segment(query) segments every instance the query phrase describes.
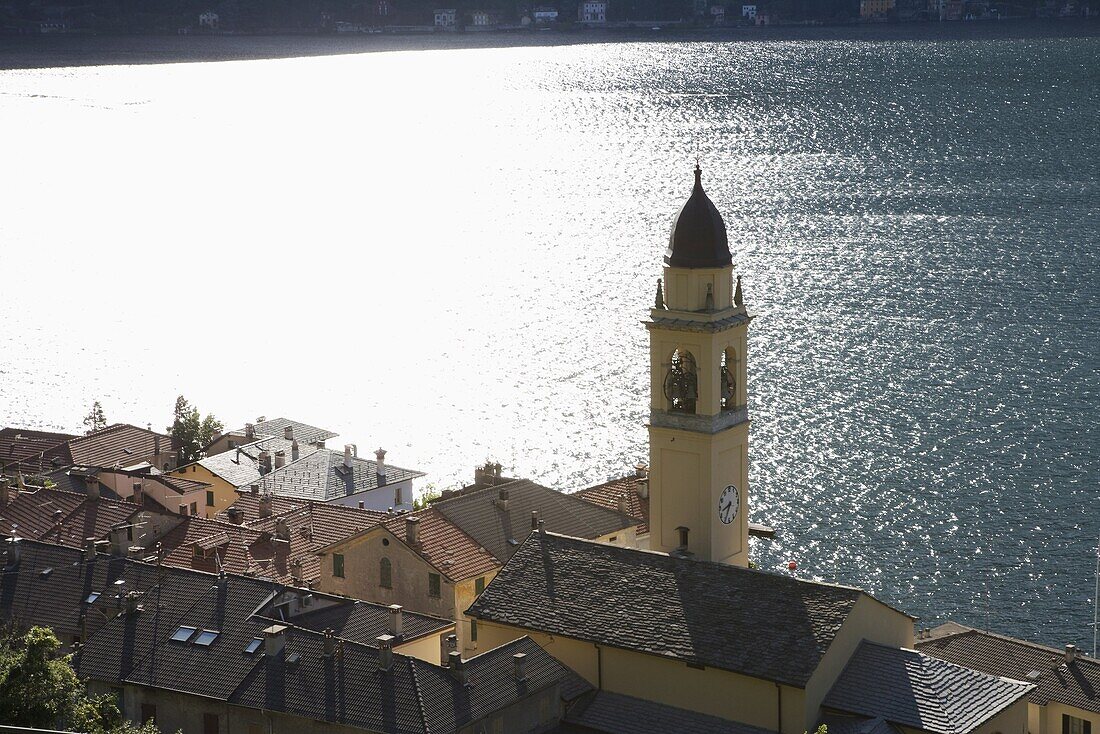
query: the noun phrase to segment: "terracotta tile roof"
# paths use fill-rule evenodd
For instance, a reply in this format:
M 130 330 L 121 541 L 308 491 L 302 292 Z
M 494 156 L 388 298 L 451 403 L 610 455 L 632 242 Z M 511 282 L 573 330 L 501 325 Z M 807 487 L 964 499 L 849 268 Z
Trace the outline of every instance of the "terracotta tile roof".
M 424 510 L 390 517 L 383 524 L 392 534 L 415 551 L 450 581 L 460 581 L 484 575 L 500 567 L 501 562 L 475 540 L 449 521 L 434 506 Z M 419 518 L 418 531 L 418 541 L 414 546 L 406 543 L 406 520 L 409 516 Z
M 177 526 L 160 539 L 163 564 L 211 573 L 225 572 L 265 578 L 286 584 L 296 584 L 296 574 L 305 582 L 318 576 L 320 572 L 319 560 L 313 556 L 308 541 L 291 538 L 290 542 L 279 542 L 271 534 L 250 528 L 189 515 Z M 302 563 L 300 575 L 294 563 L 298 559 Z M 196 554 L 196 547 L 208 551 L 205 555 Z
M 466 613 L 478 618 L 653 655 L 677 659 L 800 687 L 805 685 L 862 593 L 857 589 L 805 581 L 783 575 L 616 546 L 549 533 L 534 532 L 526 540 Z
M 627 515 L 641 520 L 636 527 L 637 535 L 649 534 L 649 497 L 643 498 L 639 495 L 639 482 L 637 476 L 627 476 L 577 491 L 574 495 L 581 499 L 611 510 L 619 510 L 620 497 L 625 498 Z
M 968 734 L 1025 696 L 1035 687 L 1028 683 L 992 676 L 911 650 L 888 647 L 864 641 L 855 652 L 823 701 L 823 706 L 835 710 L 871 717 L 879 717 L 893 724 L 939 734 Z
M 525 480 L 516 481 L 468 493 L 435 502 L 432 507 L 503 561 L 508 559 L 531 530 L 532 512 L 536 512 L 548 531 L 592 539 L 634 526 L 638 520 L 609 509 Z M 502 499 L 502 492 L 507 492 L 507 507 Z
M 1078 654 L 1071 663 L 1066 663 L 1065 651 L 985 631 L 949 623 L 933 631 L 933 639 L 918 640 L 916 647 L 922 653 L 992 675 L 1032 682 L 1037 686 L 1028 696 L 1033 704 L 1044 706 L 1052 701 L 1090 711 L 1100 713 L 1100 661 Z M 942 629 L 946 634 L 935 635 Z
M 45 471 L 50 465 L 44 458 L 40 465 L 37 458 L 45 456 L 45 452 L 69 440 L 77 438 L 77 435 L 62 433 L 41 431 L 9 427 L 0 429 L 0 467 L 23 462 L 30 466 L 38 467 L 34 471 Z
M 583 727 L 585 731 L 598 732 L 606 734 L 666 734 L 673 731 L 679 734 L 768 734 L 768 730 L 720 718 L 607 691 L 597 691 L 592 695 L 587 697 L 569 710 L 566 721 Z
M 100 498 L 92 501 L 84 495 L 53 489 L 42 488 L 32 493 L 20 492 L 7 507 L 0 509 L 3 524 L 0 528 L 0 533 L 9 534 L 13 524 L 18 526 L 15 534 L 21 537 L 61 544 L 72 548 L 82 548 L 87 538 L 104 539 L 112 528 L 128 523 L 142 508 L 130 502 Z

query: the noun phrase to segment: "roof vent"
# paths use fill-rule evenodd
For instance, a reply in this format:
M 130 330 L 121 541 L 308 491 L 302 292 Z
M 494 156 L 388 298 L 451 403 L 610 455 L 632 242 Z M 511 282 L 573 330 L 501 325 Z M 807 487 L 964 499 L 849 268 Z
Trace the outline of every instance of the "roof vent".
M 1037 681 L 1041 676 L 1041 671 L 1037 670 L 1032 670 L 1026 674 L 1026 678 L 1031 681 Z

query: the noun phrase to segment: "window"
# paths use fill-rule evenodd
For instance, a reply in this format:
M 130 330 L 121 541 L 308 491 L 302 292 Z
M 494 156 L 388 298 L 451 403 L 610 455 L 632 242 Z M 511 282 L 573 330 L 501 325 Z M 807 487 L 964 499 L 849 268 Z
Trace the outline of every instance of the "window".
M 255 654 L 263 643 L 263 640 L 259 638 L 252 638 L 246 646 L 244 650 L 245 654 L 249 654 L 250 655 Z
M 219 715 L 212 713 L 203 713 L 203 734 L 219 734 L 220 730 L 220 724 Z
M 206 490 L 206 507 L 215 507 L 215 493 L 211 490 Z
M 1091 723 L 1090 721 L 1063 714 L 1062 719 L 1062 734 L 1091 734 Z
M 220 633 L 217 631 L 203 629 L 196 637 L 193 644 L 204 646 L 209 646 L 216 640 Z
M 175 630 L 170 639 L 176 642 L 186 643 L 197 630 L 197 628 L 189 626 L 182 626 L 182 625 Z
M 142 703 L 140 709 L 140 718 L 142 723 L 151 722 L 155 722 L 156 718 L 156 707 L 154 704 Z
M 190 515 L 195 516 L 197 513 L 197 502 L 194 502 L 190 503 Z
M 480 577 L 475 580 L 475 593 L 480 594 L 484 591 L 485 587 L 485 577 Z
M 441 596 L 441 575 L 434 573 L 429 573 L 428 579 L 429 583 L 429 597 L 438 598 Z
M 387 558 L 384 557 L 380 559 L 379 580 L 380 586 L 384 588 L 392 588 L 392 566 L 391 561 Z
M 344 554 L 334 553 L 333 556 L 333 577 L 343 578 L 345 577 L 344 564 Z
M 395 487 L 395 505 L 399 505 L 403 504 L 403 495 L 402 488 L 399 484 L 399 486 Z
M 477 642 L 478 636 L 478 631 L 477 620 L 471 620 L 470 637 L 470 642 Z

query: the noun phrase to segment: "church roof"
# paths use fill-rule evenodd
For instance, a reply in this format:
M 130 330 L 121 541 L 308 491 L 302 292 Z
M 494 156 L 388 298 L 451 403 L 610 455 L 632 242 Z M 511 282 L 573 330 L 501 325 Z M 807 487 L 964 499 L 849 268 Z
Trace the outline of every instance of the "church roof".
M 467 612 L 480 619 L 727 670 L 803 688 L 863 592 L 853 588 L 803 581 L 792 577 L 728 565 L 681 558 L 657 552 L 631 549 L 543 532 L 532 533 Z
M 695 181 L 692 193 L 679 212 L 674 222 L 664 263 L 671 267 L 694 268 L 715 268 L 732 264 L 725 225 L 719 212 L 704 191 L 701 182 L 701 169 L 697 166 L 695 170 Z

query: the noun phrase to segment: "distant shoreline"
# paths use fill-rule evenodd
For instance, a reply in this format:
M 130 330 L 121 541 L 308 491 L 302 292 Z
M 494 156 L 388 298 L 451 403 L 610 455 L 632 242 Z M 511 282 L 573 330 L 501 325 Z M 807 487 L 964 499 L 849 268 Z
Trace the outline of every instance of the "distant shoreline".
M 539 47 L 605 43 L 694 41 L 701 42 L 819 40 L 894 41 L 1091 37 L 1100 35 L 1100 20 L 1054 19 L 1046 20 L 993 21 L 825 26 L 783 26 L 736 28 L 593 29 L 400 34 L 395 33 L 322 35 L 316 34 L 258 35 L 68 35 L 0 36 L 0 70 L 56 68 L 86 66 L 185 63 L 273 59 L 399 51 Z

